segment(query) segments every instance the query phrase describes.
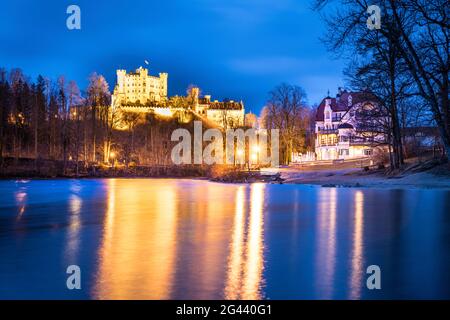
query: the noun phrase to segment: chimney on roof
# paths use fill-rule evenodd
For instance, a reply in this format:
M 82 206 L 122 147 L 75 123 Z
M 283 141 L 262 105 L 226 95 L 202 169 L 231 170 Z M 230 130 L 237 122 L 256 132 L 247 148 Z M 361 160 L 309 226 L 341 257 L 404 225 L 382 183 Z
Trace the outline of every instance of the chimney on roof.
M 211 101 L 211 95 L 204 95 L 204 97 L 208 103 Z

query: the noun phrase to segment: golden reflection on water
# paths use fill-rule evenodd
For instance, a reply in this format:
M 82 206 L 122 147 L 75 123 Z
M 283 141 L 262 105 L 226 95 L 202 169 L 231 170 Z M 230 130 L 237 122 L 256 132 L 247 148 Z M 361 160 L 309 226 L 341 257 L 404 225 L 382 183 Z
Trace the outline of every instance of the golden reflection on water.
M 336 188 L 321 188 L 319 192 L 319 199 L 318 222 L 317 227 L 318 241 L 316 269 L 316 277 L 318 285 L 317 287 L 321 292 L 320 296 L 326 299 L 331 299 L 333 294 L 334 280 L 336 264 L 336 232 L 337 204 L 337 192 Z
M 108 205 L 105 220 L 102 243 L 99 252 L 99 266 L 98 277 L 94 292 L 95 297 L 99 299 L 170 299 L 172 281 L 175 269 L 177 228 L 176 184 L 167 180 L 163 185 L 152 186 L 153 181 L 145 180 L 120 180 L 110 179 L 108 183 Z
M 185 233 L 185 240 L 190 241 L 190 246 L 178 254 L 188 261 L 188 263 L 179 264 L 177 268 L 184 282 L 187 280 L 188 284 L 186 289 L 190 291 L 189 296 L 194 299 L 211 299 L 211 293 L 223 292 L 223 285 L 226 271 L 225 268 L 227 261 L 228 247 L 230 239 L 230 234 L 229 227 L 233 221 L 231 221 L 234 208 L 234 193 L 235 187 L 231 185 L 219 184 L 203 184 L 191 194 L 189 198 L 198 202 L 197 208 L 194 214 L 200 213 L 192 222 L 188 229 L 183 228 L 179 233 Z M 185 269 L 185 264 L 193 264 L 191 269 Z M 182 215 L 190 215 L 192 214 L 184 210 Z M 183 220 L 183 226 L 185 226 L 185 220 Z
M 264 184 L 254 184 L 250 186 L 241 186 L 198 182 L 194 184 L 175 180 L 145 180 L 109 179 L 107 183 L 107 205 L 103 225 L 102 238 L 98 254 L 98 269 L 93 294 L 96 299 L 169 299 L 177 298 L 204 299 L 225 297 L 231 299 L 260 299 L 263 280 L 263 228 Z
M 236 205 L 233 228 L 232 239 L 228 264 L 227 280 L 225 290 L 225 297 L 228 299 L 238 299 L 241 290 L 243 257 L 244 249 L 244 244 L 245 206 L 245 186 L 239 186 L 236 193 Z
M 364 194 L 360 191 L 355 192 L 354 207 L 354 221 L 353 244 L 351 262 L 351 274 L 349 279 L 350 295 L 350 299 L 360 299 L 361 295 L 361 289 L 363 285 L 362 281 L 363 269 L 363 233 L 364 217 L 363 213 L 364 199 Z
M 247 245 L 247 258 L 244 276 L 244 286 L 243 299 L 261 299 L 261 282 L 263 267 L 263 247 L 264 249 L 263 240 L 263 211 L 264 191 L 265 185 L 261 183 L 251 185 L 251 206 L 249 227 L 248 236 L 249 237 Z
M 250 214 L 246 234 L 245 229 L 245 195 L 246 187 L 240 186 L 236 192 L 236 205 L 230 253 L 228 265 L 227 278 L 225 289 L 225 299 L 261 299 L 262 275 L 264 267 L 263 253 L 264 249 L 263 236 L 264 214 L 263 216 L 264 200 L 264 193 L 265 185 L 257 183 L 251 185 L 250 208 Z

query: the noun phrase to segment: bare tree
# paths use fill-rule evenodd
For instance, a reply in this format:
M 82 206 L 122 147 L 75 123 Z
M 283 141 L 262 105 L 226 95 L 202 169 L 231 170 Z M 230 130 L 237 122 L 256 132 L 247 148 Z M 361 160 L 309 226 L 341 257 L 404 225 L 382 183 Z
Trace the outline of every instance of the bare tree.
M 69 119 L 72 125 L 69 129 L 73 147 L 72 158 L 75 161 L 76 171 L 75 173 L 77 177 L 79 174 L 79 162 L 81 142 L 81 130 L 82 110 L 82 106 L 84 102 L 81 96 L 80 91 L 75 81 L 70 81 L 67 88 L 68 102 L 68 107 Z
M 101 106 L 109 106 L 110 96 L 109 87 L 104 77 L 94 72 L 90 75 L 89 79 L 89 83 L 87 91 L 87 101 L 91 111 L 92 130 L 91 134 L 92 138 L 92 161 L 95 162 L 97 161 L 96 153 L 97 151 L 97 134 L 98 136 L 97 128 L 99 120 L 100 115 L 99 111 Z
M 122 112 L 122 117 L 121 115 L 122 120 L 125 124 L 126 125 L 129 132 L 130 139 L 129 142 L 129 146 L 125 149 L 127 149 L 128 158 L 127 156 L 127 163 L 131 161 L 129 160 L 133 157 L 134 149 L 134 144 L 135 128 L 141 119 L 141 114 L 134 112 Z
M 363 37 L 358 38 L 355 44 L 355 56 L 351 61 L 345 73 L 352 87 L 359 91 L 365 92 L 369 92 L 377 98 L 378 104 L 373 112 L 365 114 L 365 116 L 374 116 L 374 121 L 378 124 L 379 128 L 373 128 L 375 132 L 384 133 L 390 146 L 389 150 L 392 151 L 390 159 L 392 168 L 399 168 L 404 162 L 400 118 L 399 105 L 404 105 L 413 94 L 413 80 L 408 75 L 405 64 L 391 38 L 386 39 L 377 33 L 360 33 Z M 395 36 L 393 30 L 390 36 Z M 385 24 L 390 22 L 385 20 Z
M 0 69 L 0 169 L 3 165 L 3 161 L 6 142 L 7 137 L 8 117 L 10 110 L 11 105 L 10 104 L 10 99 L 11 95 L 10 88 L 7 78 L 7 73 L 5 69 Z
M 66 91 L 66 81 L 64 76 L 60 76 L 57 81 L 58 87 L 58 94 L 59 112 L 58 112 L 61 125 L 61 131 L 60 129 L 61 137 L 61 150 L 63 161 L 63 174 L 66 174 L 66 170 L 68 154 L 68 150 L 70 143 L 70 130 L 69 126 L 70 116 L 70 107 L 67 96 Z
M 407 67 L 406 71 L 414 81 L 415 89 L 420 96 L 426 103 L 439 130 L 444 148 L 448 157 L 450 153 L 449 80 L 450 59 L 449 54 L 450 40 L 449 33 L 448 0 L 383 0 L 373 1 L 369 4 L 379 6 L 383 14 L 382 23 L 382 27 L 377 30 L 369 30 L 365 28 L 367 17 L 366 11 L 369 3 L 363 0 L 339 0 L 340 6 L 336 13 L 325 18 L 329 28 L 327 42 L 331 50 L 336 51 L 353 45 L 362 39 L 358 35 L 365 30 L 365 32 L 379 33 L 379 39 L 388 39 L 402 59 Z M 320 10 L 331 2 L 326 0 L 315 0 L 315 7 Z
M 280 149 L 281 153 L 280 158 L 284 164 L 288 164 L 291 160 L 292 152 L 297 151 L 301 151 L 305 146 L 305 142 L 306 130 L 308 126 L 308 112 L 309 108 L 306 105 L 306 95 L 304 91 L 301 87 L 290 85 L 285 83 L 278 86 L 269 93 L 270 97 L 265 109 L 263 119 L 263 125 L 268 129 L 276 128 L 280 130 Z
M 105 163 L 109 163 L 109 161 L 111 153 L 111 149 L 113 137 L 113 133 L 121 122 L 121 113 L 120 106 L 118 105 L 114 105 L 109 108 L 108 112 L 108 116 L 106 124 L 106 130 L 104 144 L 104 161 Z

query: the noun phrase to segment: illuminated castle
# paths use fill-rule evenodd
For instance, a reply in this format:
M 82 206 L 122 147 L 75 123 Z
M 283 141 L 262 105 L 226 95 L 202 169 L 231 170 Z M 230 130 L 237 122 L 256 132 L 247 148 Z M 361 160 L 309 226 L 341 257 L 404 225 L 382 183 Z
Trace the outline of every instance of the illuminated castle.
M 145 104 L 148 102 L 159 102 L 167 99 L 167 87 L 168 73 L 159 73 L 159 77 L 148 75 L 148 69 L 140 67 L 134 72 L 127 73 L 126 70 L 117 70 L 117 83 L 114 89 L 112 99 L 113 99 L 112 103 L 120 105 L 133 104 Z
M 175 97 L 169 99 L 167 94 L 168 90 L 167 87 L 168 73 L 159 73 L 159 77 L 150 76 L 147 69 L 140 67 L 134 72 L 127 73 L 126 70 L 117 70 L 117 83 L 114 89 L 112 97 L 112 109 L 119 108 L 121 112 L 150 113 L 154 113 L 161 116 L 171 117 L 178 114 L 194 113 L 199 117 L 211 122 L 220 127 L 225 128 L 234 128 L 244 125 L 244 106 L 242 101 L 238 102 L 231 100 L 225 100 L 220 102 L 216 100 L 212 101 L 210 94 L 200 98 L 200 92 L 199 88 L 195 87 L 191 89 L 191 95 L 188 97 Z

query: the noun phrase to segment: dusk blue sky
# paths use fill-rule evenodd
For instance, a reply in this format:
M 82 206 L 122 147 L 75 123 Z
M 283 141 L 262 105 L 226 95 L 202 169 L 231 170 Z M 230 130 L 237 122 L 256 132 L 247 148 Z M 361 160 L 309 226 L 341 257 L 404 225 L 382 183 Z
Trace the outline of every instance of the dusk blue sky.
M 88 75 L 94 71 L 105 76 L 112 90 L 115 84 L 115 70 L 121 67 L 131 71 L 144 64 L 145 59 L 150 61 L 150 73 L 169 72 L 169 95 L 185 94 L 188 84 L 198 85 L 204 94 L 211 94 L 213 99 L 227 98 L 244 101 L 247 111 L 259 112 L 268 97 L 268 92 L 275 86 L 283 82 L 299 85 L 306 90 L 309 104 L 319 103 L 329 90 L 333 93 L 343 84 L 342 77 L 343 62 L 333 59 L 318 38 L 323 34 L 325 26 L 318 13 L 311 10 L 311 0 L 151 0 L 131 1 L 93 0 L 50 1 L 16 0 L 2 2 L 0 13 L 0 66 L 8 68 L 19 67 L 34 79 L 39 73 L 53 79 L 62 74 L 78 83 L 82 90 L 86 86 Z M 67 30 L 66 25 L 66 9 L 72 3 L 81 7 L 81 30 Z

